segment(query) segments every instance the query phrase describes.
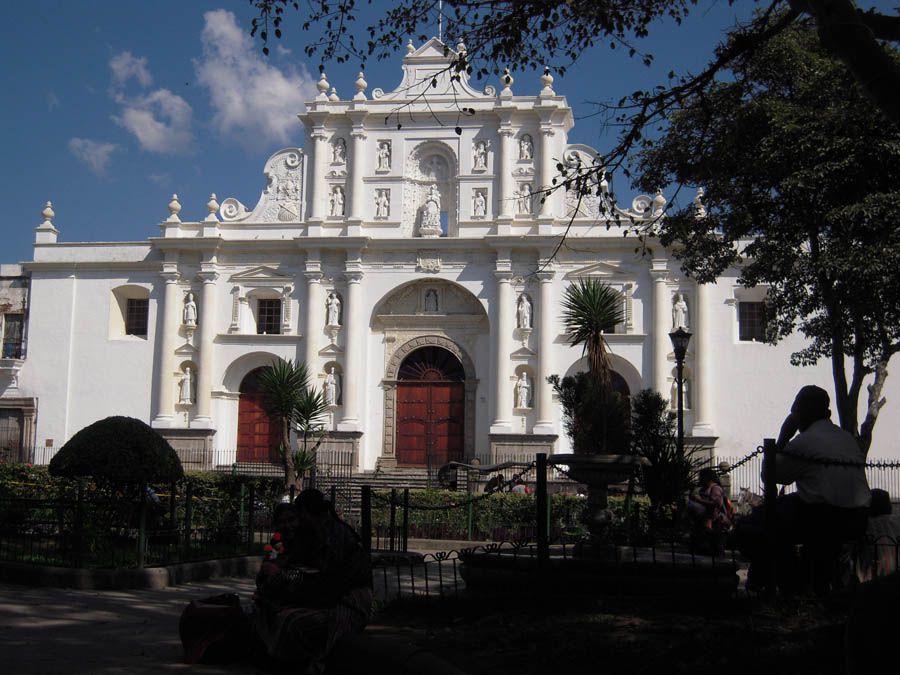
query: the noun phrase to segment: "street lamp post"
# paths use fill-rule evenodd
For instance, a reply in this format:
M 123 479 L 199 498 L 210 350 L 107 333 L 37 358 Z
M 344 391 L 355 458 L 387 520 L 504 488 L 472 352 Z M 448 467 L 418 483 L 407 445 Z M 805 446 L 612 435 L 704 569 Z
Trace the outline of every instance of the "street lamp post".
M 677 443 L 679 452 L 683 454 L 684 448 L 684 412 L 683 389 L 683 369 L 684 361 L 687 350 L 692 334 L 684 329 L 682 326 L 669 334 L 673 349 L 676 362 L 677 411 Z

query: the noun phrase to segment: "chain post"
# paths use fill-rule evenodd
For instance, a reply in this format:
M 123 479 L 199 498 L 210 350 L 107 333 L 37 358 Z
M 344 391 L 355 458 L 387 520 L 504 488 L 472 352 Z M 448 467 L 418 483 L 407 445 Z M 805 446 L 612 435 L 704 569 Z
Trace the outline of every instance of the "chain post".
M 394 551 L 395 539 L 396 517 L 396 488 L 392 488 L 390 495 L 390 507 L 389 536 L 389 550 Z
M 536 490 L 535 499 L 537 534 L 538 569 L 546 569 L 549 562 L 548 503 L 547 468 L 547 453 L 537 453 L 536 458 Z
M 776 510 L 777 488 L 775 479 L 776 463 L 776 441 L 772 438 L 765 438 L 763 442 L 763 452 L 764 510 L 764 531 L 767 556 L 769 583 L 766 591 L 770 596 L 774 595 L 776 587 L 777 561 L 777 514 Z

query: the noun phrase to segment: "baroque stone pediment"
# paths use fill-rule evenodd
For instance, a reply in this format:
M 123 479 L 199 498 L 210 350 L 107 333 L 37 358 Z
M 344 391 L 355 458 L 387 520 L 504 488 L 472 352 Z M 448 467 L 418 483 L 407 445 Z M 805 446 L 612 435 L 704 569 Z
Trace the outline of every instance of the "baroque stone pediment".
M 563 277 L 568 280 L 575 280 L 583 278 L 600 278 L 605 280 L 614 279 L 617 281 L 624 281 L 627 276 L 616 262 L 596 262 L 569 272 Z
M 293 283 L 293 277 L 288 275 L 283 274 L 274 268 L 267 266 L 257 266 L 232 275 L 228 280 L 232 283 L 243 285 L 272 286 L 285 286 Z
M 275 153 L 267 161 L 264 167 L 264 174 L 268 181 L 255 208 L 251 211 L 235 198 L 229 197 L 222 202 L 219 212 L 223 223 L 235 222 L 258 223 L 281 222 L 299 222 L 304 220 L 304 186 L 303 182 L 304 158 L 303 150 L 299 148 L 286 148 Z

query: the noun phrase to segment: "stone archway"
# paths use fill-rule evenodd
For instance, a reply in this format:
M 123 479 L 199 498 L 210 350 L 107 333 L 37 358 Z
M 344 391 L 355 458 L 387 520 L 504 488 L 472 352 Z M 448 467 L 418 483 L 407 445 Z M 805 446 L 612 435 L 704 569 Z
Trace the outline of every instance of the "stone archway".
M 464 390 L 463 459 L 474 456 L 476 380 L 474 363 L 468 353 L 455 342 L 445 337 L 436 335 L 427 335 L 408 340 L 395 351 L 388 361 L 383 382 L 385 394 L 383 452 L 379 460 L 379 466 L 389 468 L 397 465 L 396 439 L 397 435 L 398 390 L 401 366 L 414 351 L 427 347 L 438 347 L 450 353 L 461 365 L 464 376 L 463 385 Z

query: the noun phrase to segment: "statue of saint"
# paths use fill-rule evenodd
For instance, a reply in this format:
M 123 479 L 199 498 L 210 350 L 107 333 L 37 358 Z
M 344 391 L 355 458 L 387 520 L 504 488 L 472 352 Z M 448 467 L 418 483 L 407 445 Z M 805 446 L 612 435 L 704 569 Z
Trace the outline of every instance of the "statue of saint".
M 476 190 L 474 195 L 473 206 L 473 215 L 477 217 L 484 217 L 486 214 L 486 199 L 483 191 L 479 190 Z
M 331 216 L 344 216 L 344 192 L 342 187 L 337 186 L 333 188 L 331 196 Z
M 523 214 L 531 214 L 532 210 L 532 189 L 529 183 L 523 183 L 520 188 L 517 194 L 517 199 L 518 213 Z
M 389 214 L 390 201 L 388 195 L 388 190 L 378 190 L 375 198 L 376 218 L 387 218 Z
M 183 324 L 188 327 L 196 327 L 198 315 L 197 312 L 197 306 L 193 298 L 193 294 L 189 292 L 186 297 L 186 301 L 184 305 L 183 314 Z
M 527 373 L 522 372 L 519 379 L 516 383 L 516 407 L 520 409 L 525 409 L 530 407 L 530 395 L 531 385 L 527 377 Z
M 438 298 L 436 290 L 430 288 L 425 295 L 424 304 L 424 308 L 426 312 L 438 312 Z
M 338 138 L 334 141 L 333 148 L 333 164 L 344 164 L 346 161 L 346 141 L 342 138 Z
M 378 143 L 377 156 L 377 170 L 382 171 L 390 170 L 391 164 L 391 147 L 389 141 L 382 141 Z
M 440 219 L 441 207 L 441 195 L 436 185 L 431 185 L 425 204 L 423 211 L 420 233 L 424 235 L 440 235 L 442 231 Z
M 528 134 L 524 134 L 520 139 L 519 144 L 519 160 L 533 160 L 533 150 L 534 150 L 532 137 Z
M 180 383 L 179 398 L 179 404 L 189 405 L 193 404 L 193 383 L 192 370 L 190 366 L 185 366 L 183 373 L 184 373 Z
M 336 293 L 332 292 L 328 296 L 326 300 L 327 316 L 327 326 L 340 326 L 340 318 L 341 302 L 340 298 Z
M 331 406 L 337 405 L 337 382 L 334 373 L 334 367 L 332 366 L 326 377 L 323 388 L 326 405 Z
M 473 168 L 477 170 L 482 170 L 486 169 L 487 151 L 487 146 L 486 142 L 481 140 L 476 142 L 473 149 L 474 159 L 474 164 Z
M 530 299 L 524 293 L 519 296 L 517 311 L 517 320 L 518 328 L 523 329 L 531 328 L 532 316 L 532 307 Z
M 676 293 L 672 311 L 673 324 L 672 325 L 673 330 L 680 328 L 688 329 L 688 306 L 682 293 Z

